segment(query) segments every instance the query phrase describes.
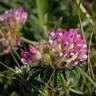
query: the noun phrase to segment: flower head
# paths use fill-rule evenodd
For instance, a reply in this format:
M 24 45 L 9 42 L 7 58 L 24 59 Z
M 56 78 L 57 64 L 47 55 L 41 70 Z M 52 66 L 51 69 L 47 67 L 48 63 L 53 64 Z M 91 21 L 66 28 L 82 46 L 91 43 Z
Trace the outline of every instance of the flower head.
M 27 14 L 24 10 L 23 8 L 15 8 L 5 11 L 5 13 L 0 15 L 0 20 L 4 21 L 2 20 L 4 20 L 8 21 L 13 20 L 18 23 L 24 24 L 26 22 L 27 18 Z
M 21 61 L 25 64 L 31 64 L 36 63 L 34 64 L 38 63 L 41 58 L 41 55 L 39 51 L 32 46 L 30 44 L 27 50 L 20 49 L 20 51 Z
M 53 53 L 61 58 L 65 59 L 64 60 L 65 63 L 66 61 L 66 65 L 70 65 L 72 66 L 76 65 L 81 61 L 83 61 L 87 59 L 87 46 L 84 41 L 80 34 L 74 29 L 70 29 L 69 31 L 62 29 L 61 29 L 54 31 L 54 30 L 48 33 L 48 35 L 49 43 Z
M 27 18 L 27 12 L 26 12 L 21 8 L 12 8 L 14 9 L 10 9 L 6 11 L 2 14 L 0 14 L 0 30 L 1 28 L 0 35 L 0 41 L 1 45 L 0 52 L 0 56 L 10 53 L 11 49 L 17 49 L 17 46 L 20 45 L 21 36 L 20 29 L 25 22 L 26 22 Z

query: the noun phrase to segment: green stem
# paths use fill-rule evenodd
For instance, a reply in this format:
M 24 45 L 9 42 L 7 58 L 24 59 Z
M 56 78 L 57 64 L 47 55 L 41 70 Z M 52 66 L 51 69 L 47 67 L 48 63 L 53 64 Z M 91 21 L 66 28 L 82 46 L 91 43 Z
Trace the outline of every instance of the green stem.
M 27 43 L 34 44 L 38 43 L 33 41 L 32 41 L 23 37 L 21 37 L 21 40 Z
M 67 84 L 67 82 L 62 74 L 59 74 L 61 83 L 62 83 L 62 87 L 64 91 L 64 96 L 69 96 L 69 88 Z
M 62 72 L 65 79 L 66 80 L 67 80 L 65 70 L 64 68 L 63 72 Z
M 74 93 L 79 95 L 83 95 L 84 96 L 84 93 L 78 90 L 77 90 L 70 88 L 70 91 Z
M 53 80 L 54 78 L 54 89 L 57 85 L 57 70 L 55 68 L 54 76 Z
M 92 66 L 90 58 L 90 54 L 91 50 L 90 51 L 91 47 L 91 44 L 94 31 L 94 27 L 91 33 L 89 44 L 88 49 L 88 62 L 87 60 L 88 64 L 88 74 L 93 78 L 91 79 L 95 79 L 95 78 Z

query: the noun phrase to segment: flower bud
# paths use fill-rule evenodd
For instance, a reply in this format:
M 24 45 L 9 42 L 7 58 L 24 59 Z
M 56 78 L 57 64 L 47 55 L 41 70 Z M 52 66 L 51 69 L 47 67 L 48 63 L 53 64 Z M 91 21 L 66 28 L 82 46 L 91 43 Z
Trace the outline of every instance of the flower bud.
M 26 50 L 20 49 L 20 51 L 21 61 L 25 64 L 32 64 L 37 65 L 39 62 L 41 58 L 41 54 L 38 50 L 33 47 L 34 46 L 29 45 L 28 49 Z

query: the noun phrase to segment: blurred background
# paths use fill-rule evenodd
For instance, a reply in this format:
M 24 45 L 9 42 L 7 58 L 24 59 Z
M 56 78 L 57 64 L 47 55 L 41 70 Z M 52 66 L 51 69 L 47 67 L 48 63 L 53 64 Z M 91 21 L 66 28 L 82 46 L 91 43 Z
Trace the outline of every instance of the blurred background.
M 91 51 L 90 56 L 92 60 L 93 65 L 94 64 L 96 59 L 96 39 L 96 9 L 96 0 L 0 0 L 0 11 L 1 13 L 8 9 L 16 7 L 16 8 L 21 7 L 25 9 L 28 13 L 28 18 L 27 22 L 24 27 L 23 25 L 22 32 L 27 39 L 35 41 L 41 41 L 48 38 L 45 37 L 47 36 L 47 32 L 53 28 L 57 29 L 58 28 L 64 28 L 68 29 L 71 28 L 75 28 L 81 32 L 80 23 L 80 21 L 83 28 L 85 36 L 85 37 L 88 44 L 90 40 L 90 36 L 92 33 L 92 31 L 94 31 L 93 33 L 91 47 Z M 80 1 L 80 6 L 79 4 Z
M 2 13 L 6 10 L 10 9 L 11 8 L 16 8 L 21 7 L 28 12 L 28 19 L 26 23 L 23 27 L 21 31 L 22 32 L 24 37 L 30 40 L 36 41 L 40 41 L 47 40 L 47 32 L 52 29 L 55 28 L 55 29 L 60 28 L 67 28 L 65 29 L 76 28 L 82 35 L 82 30 L 84 34 L 85 39 L 87 43 L 90 48 L 90 61 L 92 65 L 92 67 L 94 74 L 96 73 L 96 0 L 0 0 L 0 13 Z M 16 93 L 12 93 L 11 95 L 8 95 L 8 91 L 9 93 L 11 92 L 9 88 L 9 90 L 7 90 L 7 86 L 8 88 L 7 84 L 11 85 L 8 78 L 9 81 L 5 80 L 5 78 L 0 81 L 1 83 L 0 90 L 2 91 L 4 87 L 5 89 L 5 91 L 3 92 L 0 92 L 1 94 L 0 96 L 25 96 L 29 96 L 28 94 L 14 95 Z M 54 96 L 66 96 L 64 95 L 51 95 Z M 85 95 L 88 96 L 96 96 L 96 94 L 94 95 Z M 74 95 L 74 94 L 71 96 L 82 96 L 80 95 Z M 7 57 L 7 62 L 9 62 L 9 60 Z M 31 96 L 36 96 L 38 95 L 29 95 Z M 4 95 L 2 94 L 5 92 L 6 94 Z M 1 61 L 2 59 L 2 57 L 0 57 Z M 39 95 L 42 96 L 46 96 L 44 95 Z M 94 79 L 96 76 L 96 75 L 93 76 L 95 76 Z M 6 85 L 3 84 L 6 83 Z M 95 92 L 94 90 L 93 94 Z M 90 42 L 91 40 L 91 44 Z M 85 96 L 84 94 L 83 96 Z M 83 27 L 83 30 L 82 29 Z M 12 62 L 11 63 L 12 65 Z M 95 88 L 94 89 L 95 91 Z
M 35 40 L 40 40 L 45 37 L 46 31 L 47 33 L 49 29 L 54 28 L 58 28 L 62 27 L 63 28 L 68 28 L 69 30 L 70 26 L 72 28 L 79 28 L 79 20 L 78 13 L 80 10 L 80 14 L 85 30 L 91 21 L 91 24 L 95 19 L 96 13 L 95 15 L 95 10 L 96 4 L 95 6 L 96 1 L 94 0 L 80 0 L 81 2 L 81 6 L 82 6 L 83 3 L 83 7 L 78 8 L 80 7 L 78 6 L 79 0 L 48 0 L 4 0 L 0 0 L 0 11 L 1 13 L 8 9 L 16 7 L 16 8 L 21 7 L 23 7 L 28 13 L 28 19 L 26 24 L 22 32 L 24 33 L 26 37 Z M 92 17 L 87 17 L 87 15 L 89 15 Z M 89 20 L 87 19 L 92 19 L 92 22 L 91 20 L 87 21 Z

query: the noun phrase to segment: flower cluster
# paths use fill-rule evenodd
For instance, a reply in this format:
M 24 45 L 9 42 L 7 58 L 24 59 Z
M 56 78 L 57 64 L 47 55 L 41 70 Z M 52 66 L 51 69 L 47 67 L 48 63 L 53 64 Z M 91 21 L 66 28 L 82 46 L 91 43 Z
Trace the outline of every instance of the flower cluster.
M 11 20 L 13 20 L 18 23 L 24 24 L 26 22 L 27 18 L 27 13 L 23 10 L 25 9 L 19 8 L 16 8 L 12 9 L 5 11 L 6 12 L 0 15 L 0 20 L 3 21 L 5 20 L 9 22 Z
M 21 61 L 25 64 L 31 64 L 36 63 L 34 64 L 38 63 L 41 58 L 41 55 L 37 49 L 30 45 L 29 46 L 27 50 L 20 49 L 20 51 Z
M 26 22 L 27 18 L 27 12 L 26 12 L 21 8 L 12 8 L 14 9 L 10 9 L 6 11 L 2 14 L 0 14 L 0 30 L 1 28 L 0 35 L 0 42 L 1 46 L 0 51 L 0 56 L 10 53 L 11 49 L 17 49 L 17 46 L 20 45 L 21 33 L 19 32 L 21 27 L 22 27 L 22 25 Z
M 63 62 L 66 62 L 66 65 L 72 65 L 70 66 L 79 65 L 77 64 L 81 61 L 83 61 L 87 59 L 87 45 L 85 44 L 83 39 L 79 33 L 76 33 L 78 32 L 74 29 L 71 29 L 68 31 L 64 29 L 61 29 L 57 30 L 56 31 L 54 30 L 49 32 L 48 35 L 49 43 L 53 53 L 54 53 L 59 56 L 59 57 L 64 59 L 65 61 Z

